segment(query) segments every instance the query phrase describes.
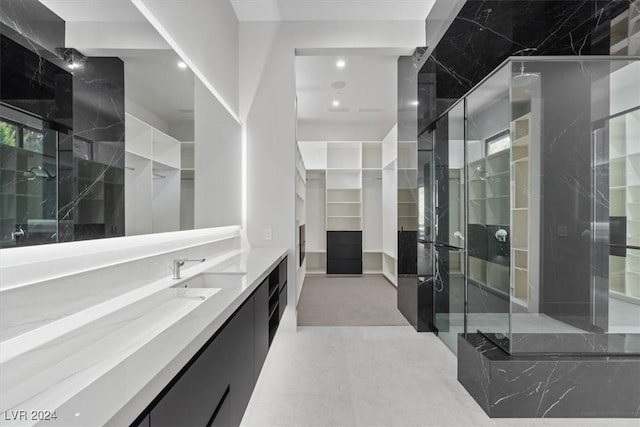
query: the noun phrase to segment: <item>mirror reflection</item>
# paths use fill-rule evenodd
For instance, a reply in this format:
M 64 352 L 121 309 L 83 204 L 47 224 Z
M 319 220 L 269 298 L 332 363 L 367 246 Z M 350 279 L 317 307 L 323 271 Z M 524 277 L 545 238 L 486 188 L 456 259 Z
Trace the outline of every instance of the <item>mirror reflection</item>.
M 113 15 L 105 18 L 90 10 L 73 10 L 61 2 L 50 2 L 3 0 L 0 22 L 1 59 L 0 124 L 0 247 L 6 248 L 30 245 L 190 229 L 194 227 L 194 74 L 130 2 L 115 2 Z M 125 27 L 113 25 L 113 16 L 124 17 Z M 129 32 L 143 37 L 125 37 Z

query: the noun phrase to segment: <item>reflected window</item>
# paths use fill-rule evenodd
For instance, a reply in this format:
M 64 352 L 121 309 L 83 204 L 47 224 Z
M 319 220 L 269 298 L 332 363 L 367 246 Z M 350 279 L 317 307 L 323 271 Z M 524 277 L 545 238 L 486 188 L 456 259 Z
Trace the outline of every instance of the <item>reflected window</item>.
M 18 139 L 18 127 L 12 124 L 5 121 L 0 121 L 0 144 L 12 146 L 16 146 Z
M 88 140 L 89 139 L 80 138 L 76 136 L 73 142 L 73 148 L 74 156 L 81 159 L 88 160 L 93 160 L 92 145 L 92 141 Z
M 491 155 L 502 151 L 510 149 L 510 139 L 507 133 L 502 135 L 498 136 L 491 140 L 487 140 L 487 155 Z
M 24 128 L 22 134 L 23 132 L 22 143 L 22 148 L 31 151 L 39 153 L 44 153 L 44 133 L 42 132 L 26 128 Z

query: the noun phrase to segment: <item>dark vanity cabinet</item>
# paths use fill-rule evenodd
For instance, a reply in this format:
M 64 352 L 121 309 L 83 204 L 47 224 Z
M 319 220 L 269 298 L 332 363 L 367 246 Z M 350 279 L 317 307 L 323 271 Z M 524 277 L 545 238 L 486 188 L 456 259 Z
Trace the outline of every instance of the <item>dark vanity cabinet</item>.
M 280 320 L 284 313 L 287 303 L 287 257 L 280 264 L 278 269 L 279 271 L 279 311 L 278 316 Z
M 254 356 L 254 380 L 256 382 L 267 355 L 269 347 L 269 277 L 262 282 L 262 283 L 256 291 L 254 295 Z
M 327 274 L 362 274 L 362 231 L 327 231 Z
M 286 306 L 286 298 L 282 299 L 282 292 L 286 293 L 287 271 L 286 257 L 267 277 L 244 303 L 165 388 L 132 425 L 141 427 L 176 426 L 186 427 L 195 426 L 236 426 L 240 423 L 267 355 L 269 347 L 279 323 L 282 300 Z

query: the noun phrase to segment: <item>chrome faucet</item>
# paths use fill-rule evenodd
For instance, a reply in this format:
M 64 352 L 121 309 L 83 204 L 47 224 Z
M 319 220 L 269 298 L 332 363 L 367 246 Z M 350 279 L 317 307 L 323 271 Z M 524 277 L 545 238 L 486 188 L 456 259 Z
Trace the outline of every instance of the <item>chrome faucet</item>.
M 183 265 L 187 262 L 203 262 L 207 259 L 205 258 L 199 258 L 191 259 L 185 258 L 181 258 L 179 259 L 175 259 L 173 262 L 173 279 L 180 279 L 180 270 Z

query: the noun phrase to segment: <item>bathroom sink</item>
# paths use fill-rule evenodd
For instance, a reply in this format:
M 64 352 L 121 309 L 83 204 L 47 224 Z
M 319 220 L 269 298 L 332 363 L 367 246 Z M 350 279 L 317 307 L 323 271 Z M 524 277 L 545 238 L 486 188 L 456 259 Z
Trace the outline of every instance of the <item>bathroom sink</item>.
M 209 273 L 205 272 L 183 281 L 172 286 L 172 288 L 188 288 L 206 289 L 215 288 L 220 289 L 238 286 L 245 283 L 245 273 Z
M 199 301 L 203 301 L 210 297 L 221 290 L 220 288 L 206 287 L 206 288 L 201 286 L 197 287 L 193 286 L 188 287 L 174 286 L 174 292 L 173 296 L 174 298 L 190 300 Z

